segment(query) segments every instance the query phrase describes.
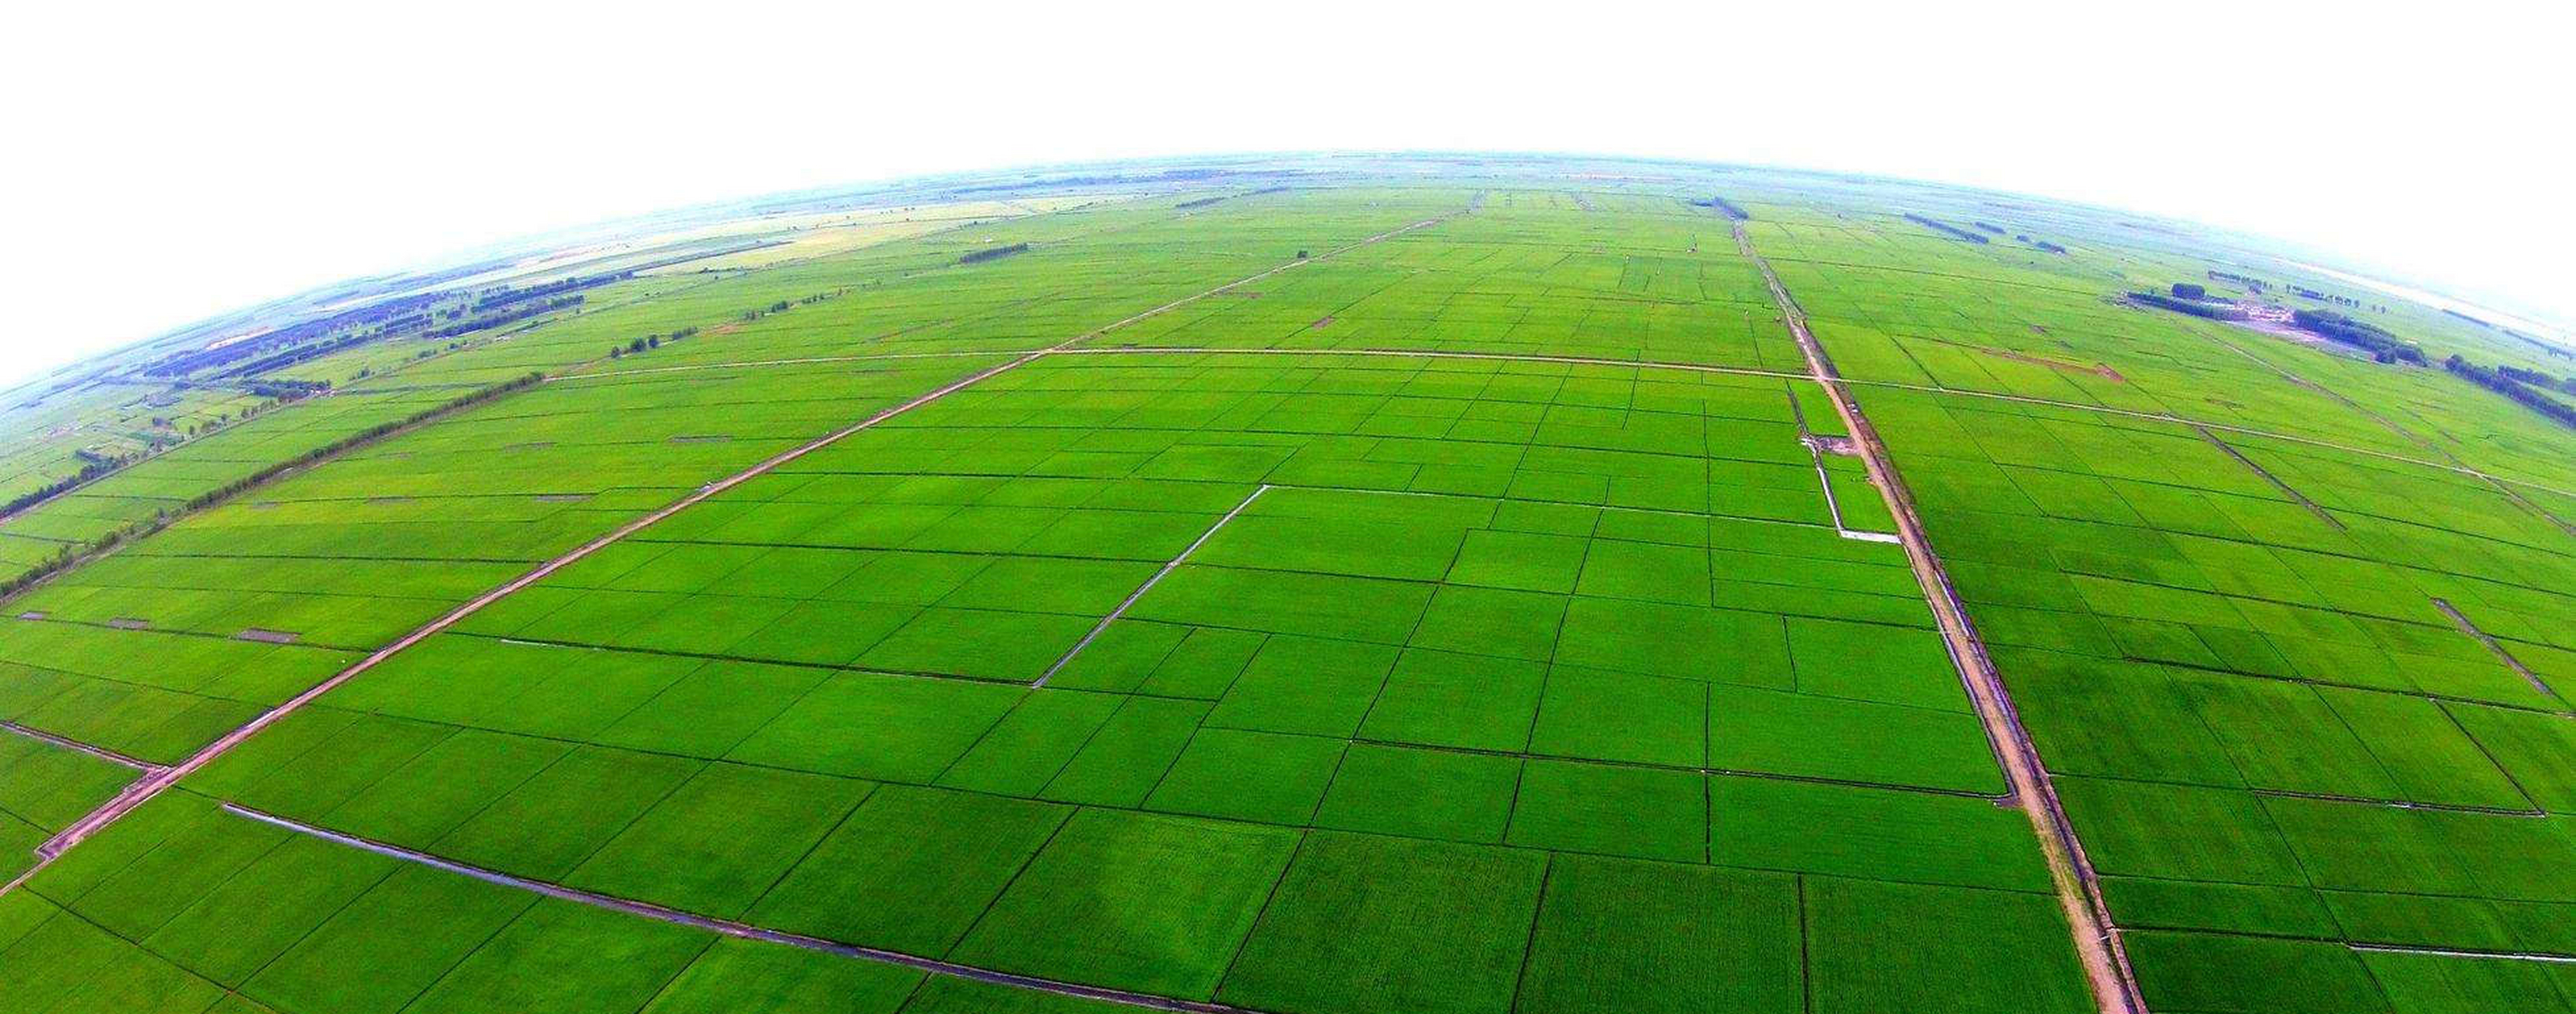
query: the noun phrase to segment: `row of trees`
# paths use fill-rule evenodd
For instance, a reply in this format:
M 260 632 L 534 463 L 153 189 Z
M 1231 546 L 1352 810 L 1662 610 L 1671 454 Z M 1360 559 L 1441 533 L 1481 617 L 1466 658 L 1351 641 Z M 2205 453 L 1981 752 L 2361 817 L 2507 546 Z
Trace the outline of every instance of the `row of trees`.
M 2246 314 L 2232 304 L 2208 302 L 2192 298 L 2185 298 L 2149 290 L 2128 292 L 2128 298 L 2132 301 L 2207 319 L 2227 321 L 2242 320 Z M 2177 291 L 2184 286 L 2176 285 Z
M 2268 287 L 2266 282 L 2240 274 L 2210 269 L 2207 273 L 2209 279 L 2233 282 L 2254 293 L 2261 293 Z
M 2553 388 L 2570 393 L 2576 393 L 2576 376 L 2561 378 L 2539 371 L 2530 370 L 2510 365 L 2500 365 L 2496 368 L 2506 376 L 2522 383 L 2540 387 Z
M 1982 245 L 1990 242 L 1984 235 L 1955 227 L 1920 215 L 1908 213 L 1903 216 L 1906 220 L 1960 240 Z
M 630 278 L 634 273 L 630 271 L 587 276 L 575 276 L 544 284 L 520 288 L 506 287 L 490 290 L 478 297 L 471 307 L 473 312 L 479 314 L 517 303 L 584 289 Z
M 2504 395 L 2566 425 L 2576 426 L 2576 407 L 2551 397 L 2517 379 L 2507 369 L 2493 369 L 2469 362 L 2456 353 L 2445 359 L 2444 365 L 2447 370 Z
M 964 265 L 979 263 L 1026 252 L 1030 247 L 1027 242 L 1013 244 L 971 251 L 959 257 L 957 263 Z
M 425 337 L 432 339 L 450 338 L 477 331 L 488 329 L 556 310 L 579 305 L 585 301 L 585 296 L 577 293 L 523 306 L 501 314 L 476 318 L 430 331 Z
M 398 431 L 540 384 L 544 375 L 533 372 L 503 383 L 488 386 L 420 411 L 402 419 L 380 423 L 284 461 L 274 463 L 189 499 L 178 509 L 181 514 L 206 509 L 297 468 L 313 464 L 379 440 Z M 148 519 L 121 526 L 85 544 L 67 544 L 51 558 L 0 583 L 0 597 L 12 595 L 83 559 L 112 549 L 129 539 L 145 536 L 167 525 L 175 516 L 166 510 Z
M 621 358 L 628 354 L 637 354 L 653 349 L 658 349 L 665 339 L 663 335 L 651 334 L 631 339 L 625 346 L 611 346 L 608 354 L 611 359 Z M 666 337 L 674 341 L 694 336 L 700 332 L 694 325 L 676 330 Z
M 0 505 L 0 516 L 13 515 L 19 511 L 58 496 L 120 467 L 129 459 L 125 457 L 100 455 L 83 449 L 74 453 L 85 463 L 75 473 L 22 494 Z
M 2421 349 L 2380 327 L 2332 311 L 2300 309 L 2293 312 L 2292 321 L 2295 326 L 2329 339 L 2369 350 L 2376 360 L 2384 363 L 2401 361 L 2419 365 L 2428 365 Z
M 73 450 L 73 456 L 84 463 L 75 473 L 21 494 L 0 505 L 0 516 L 7 516 L 62 495 L 143 459 L 144 453 L 114 455 L 83 448 Z M 270 400 L 245 407 L 240 415 L 243 421 L 276 406 L 330 390 L 329 380 L 251 380 L 243 385 L 248 393 Z M 202 425 L 191 424 L 185 433 L 188 440 L 234 421 L 228 412 Z M 147 436 L 148 450 L 154 453 L 185 441 L 174 434 L 154 434 Z M 150 423 L 157 430 L 176 429 L 174 420 L 167 417 L 152 417 Z

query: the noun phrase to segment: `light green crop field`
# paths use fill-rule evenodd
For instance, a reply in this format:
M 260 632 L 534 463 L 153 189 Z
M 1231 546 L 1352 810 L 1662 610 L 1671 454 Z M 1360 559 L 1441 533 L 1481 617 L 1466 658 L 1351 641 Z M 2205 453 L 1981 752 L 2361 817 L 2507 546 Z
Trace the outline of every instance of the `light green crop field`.
M 868 227 L 603 284 L 580 306 L 454 344 L 364 343 L 293 365 L 334 392 L 285 403 L 0 520 L 0 564 L 43 576 L 0 608 L 0 971 L 0 1011 L 333 1014 L 1234 1011 L 1320 1014 L 2576 1012 L 2576 431 L 2438 367 L 2443 356 L 2568 373 L 2546 345 L 2344 286 L 2176 223 L 1934 186 L 1703 166 L 1501 158 L 1233 165 L 1188 190 L 1146 170 L 928 194 L 830 214 Z M 2214 272 L 2348 296 L 2437 365 L 2389 364 L 2120 298 Z

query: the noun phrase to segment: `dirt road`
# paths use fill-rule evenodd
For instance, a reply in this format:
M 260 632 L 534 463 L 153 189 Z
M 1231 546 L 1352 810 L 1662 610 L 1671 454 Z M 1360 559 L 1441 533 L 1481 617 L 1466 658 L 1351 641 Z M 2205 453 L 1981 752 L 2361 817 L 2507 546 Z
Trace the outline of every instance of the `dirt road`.
M 1766 261 L 1754 249 L 1741 222 L 1732 227 L 1738 247 L 1762 275 L 1788 327 L 1808 361 L 1812 378 L 1827 390 L 1897 522 L 1901 541 L 1981 720 L 1995 744 L 2014 797 L 2035 828 L 2092 991 L 2103 1014 L 2142 1014 L 2145 1010 L 2121 944 L 2081 846 L 2063 812 L 2038 753 L 2018 719 L 2007 689 L 1968 620 L 1937 556 L 1932 552 L 1910 499 L 1879 438 L 1807 326 L 1804 315 Z

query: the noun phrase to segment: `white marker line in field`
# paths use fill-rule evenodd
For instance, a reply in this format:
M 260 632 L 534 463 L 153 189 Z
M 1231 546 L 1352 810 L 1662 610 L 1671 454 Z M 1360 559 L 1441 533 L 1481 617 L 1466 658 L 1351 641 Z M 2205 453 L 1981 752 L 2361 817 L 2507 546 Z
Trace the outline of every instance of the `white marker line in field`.
M 1821 453 L 1811 438 L 1803 441 L 1809 450 L 1832 521 L 1832 526 L 1840 537 L 1851 540 L 1895 544 L 1901 544 L 1901 539 L 1894 534 L 1859 530 L 1848 527 L 1839 508 L 1838 500 L 1831 486 L 1831 478 Z
M 846 944 L 688 912 L 642 901 L 586 891 L 517 876 L 331 830 L 228 802 L 222 808 L 236 816 L 321 840 L 488 883 L 566 901 L 737 938 L 760 941 L 1017 988 L 1136 1007 L 1203 1014 L 1249 1014 L 1241 1008 L 1009 973 L 887 950 Z
M 2419 955 L 2466 959 L 2505 960 L 2563 964 L 2576 964 L 2576 955 L 2570 955 L 2536 952 L 2511 952 L 2464 950 L 2353 942 L 2347 942 L 2347 949 L 2357 952 L 2368 952 Z
M 1202 533 L 1192 542 L 1145 581 L 1043 672 L 1030 686 L 1034 688 L 1044 687 L 1051 679 L 1157 584 L 1184 563 L 1219 531 L 1238 516 L 1256 500 L 1275 487 L 1265 483 L 1258 487 Z
M 132 757 L 107 748 L 82 742 L 8 721 L 0 721 L 0 729 L 58 747 L 86 754 L 117 765 L 148 773 L 160 770 L 163 766 Z
M 1295 267 L 1446 220 L 1437 218 L 1417 222 L 1326 251 L 1321 257 L 1294 260 L 1191 296 L 1184 297 L 1073 337 L 1049 349 L 1022 354 L 764 460 L 740 472 L 708 484 L 680 500 L 634 520 L 465 603 L 225 734 L 177 765 L 150 772 L 37 848 L 37 864 L 0 888 L 2 897 L 49 865 L 55 858 L 271 725 L 388 658 L 452 626 L 502 598 L 678 512 L 858 432 L 1082 341 Z

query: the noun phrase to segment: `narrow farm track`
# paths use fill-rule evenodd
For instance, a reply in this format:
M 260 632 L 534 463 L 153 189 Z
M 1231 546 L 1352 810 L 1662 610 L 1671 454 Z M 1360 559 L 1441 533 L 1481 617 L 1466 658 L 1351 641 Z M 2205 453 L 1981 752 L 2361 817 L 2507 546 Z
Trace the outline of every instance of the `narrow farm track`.
M 2035 829 L 2094 998 L 2103 1014 L 2144 1014 L 2146 1009 L 2124 949 L 2081 844 L 2063 810 L 2037 750 L 2020 721 L 2003 680 L 1987 654 L 1925 533 L 1886 449 L 1807 326 L 1804 314 L 1767 263 L 1755 250 L 1741 222 L 1732 227 L 1738 247 L 1762 275 L 1786 324 L 1810 364 L 1811 378 L 1823 386 L 1862 453 L 1864 463 L 1897 522 L 1900 540 L 1921 584 L 1980 719 L 1999 748 L 1997 752 L 2014 795 Z
M 1224 527 L 1250 507 L 1253 502 L 1275 487 L 1264 482 L 1203 532 L 1190 544 L 1141 584 L 1093 627 L 1075 644 L 1055 660 L 1030 686 L 1040 689 L 1158 584 L 1181 566 Z
M 1061 996 L 1148 1009 L 1216 1014 L 1253 1014 L 1246 1008 L 1087 985 L 993 970 L 889 950 L 851 945 L 692 913 L 659 905 L 520 877 L 319 827 L 226 801 L 222 808 L 236 816 L 332 843 L 482 881 L 566 901 L 738 938 L 760 941 Z
M 7 721 L 0 721 L 0 729 L 58 747 L 75 751 L 121 766 L 148 773 L 160 770 L 162 766 L 103 747 L 70 739 L 51 733 Z
M 229 732 L 176 765 L 150 771 L 107 802 L 38 846 L 36 865 L 0 888 L 3 896 L 49 865 L 54 859 L 282 719 L 389 658 L 453 626 L 503 598 L 679 512 L 848 437 L 988 379 L 1115 330 L 1292 269 L 1447 220 L 1445 216 L 1410 223 L 1306 258 L 1300 258 L 1077 334 L 1049 348 L 1024 353 L 770 457 L 746 469 L 703 486 L 679 500 L 633 520 L 464 603 Z

